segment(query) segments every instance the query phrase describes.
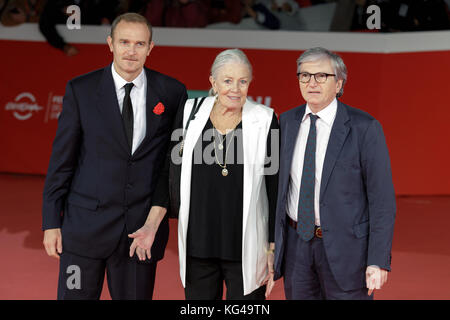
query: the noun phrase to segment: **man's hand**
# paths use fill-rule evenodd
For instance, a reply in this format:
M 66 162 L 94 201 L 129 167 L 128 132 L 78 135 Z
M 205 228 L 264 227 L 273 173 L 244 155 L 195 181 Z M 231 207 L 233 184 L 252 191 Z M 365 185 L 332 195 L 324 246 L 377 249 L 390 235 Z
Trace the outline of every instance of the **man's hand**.
M 69 57 L 77 55 L 79 52 L 79 50 L 77 48 L 70 44 L 65 44 L 63 48 L 63 52 Z
M 44 238 L 43 243 L 47 253 L 50 256 L 58 259 L 60 258 L 59 256 L 62 252 L 62 239 L 61 230 L 60 228 L 57 228 L 53 229 L 48 229 L 44 231 Z
M 145 224 L 145 225 L 133 233 L 128 235 L 129 237 L 134 239 L 130 247 L 130 251 L 129 253 L 131 258 L 135 251 L 141 261 L 145 260 L 146 258 L 151 259 L 151 253 L 150 251 L 156 234 L 157 228 L 156 229 L 149 225 Z
M 366 270 L 366 285 L 368 289 L 368 295 L 371 295 L 375 288 L 376 289 L 381 289 L 382 286 L 387 282 L 388 272 L 387 270 L 372 266 L 368 266 Z
M 153 244 L 156 233 L 162 220 L 167 212 L 166 208 L 157 206 L 153 206 L 150 211 L 144 226 L 139 229 L 135 232 L 127 236 L 134 239 L 130 247 L 129 254 L 131 258 L 135 252 L 141 261 L 145 260 L 146 258 L 151 259 L 151 248 Z

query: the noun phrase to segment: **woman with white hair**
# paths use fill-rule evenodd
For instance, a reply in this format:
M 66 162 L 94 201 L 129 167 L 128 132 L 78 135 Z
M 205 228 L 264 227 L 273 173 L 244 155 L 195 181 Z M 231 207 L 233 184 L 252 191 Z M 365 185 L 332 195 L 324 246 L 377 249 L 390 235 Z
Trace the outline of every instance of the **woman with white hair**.
M 273 278 L 274 222 L 277 191 L 278 167 L 278 122 L 273 109 L 246 99 L 252 76 L 252 68 L 245 54 L 240 49 L 229 49 L 218 54 L 211 68 L 211 96 L 206 98 L 193 117 L 194 98 L 186 102 L 183 114 L 183 121 L 179 121 L 179 128 L 185 128 L 190 117 L 189 125 L 184 135 L 180 185 L 180 202 L 178 232 L 180 275 L 187 299 L 222 299 L 224 280 L 227 289 L 226 298 L 231 300 L 240 299 L 264 299 L 270 292 L 273 286 Z

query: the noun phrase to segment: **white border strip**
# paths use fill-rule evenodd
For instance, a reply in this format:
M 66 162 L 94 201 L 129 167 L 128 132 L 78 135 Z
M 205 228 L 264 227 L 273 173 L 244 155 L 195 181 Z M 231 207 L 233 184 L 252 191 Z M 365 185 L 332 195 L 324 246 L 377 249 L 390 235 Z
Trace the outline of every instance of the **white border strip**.
M 154 40 L 156 45 L 163 46 L 218 48 L 238 48 L 276 50 L 294 50 L 302 51 L 315 46 L 322 46 L 334 51 L 343 52 L 382 53 L 417 52 L 426 51 L 450 51 L 450 31 L 414 32 L 400 33 L 318 32 L 276 31 L 254 30 L 195 29 L 175 28 L 162 28 L 154 27 Z M 79 30 L 69 30 L 63 25 L 58 25 L 58 30 L 68 43 L 83 43 L 104 44 L 110 31 L 110 26 L 84 26 Z M 0 40 L 39 41 L 45 41 L 38 28 L 37 24 L 26 23 L 15 27 L 0 27 Z

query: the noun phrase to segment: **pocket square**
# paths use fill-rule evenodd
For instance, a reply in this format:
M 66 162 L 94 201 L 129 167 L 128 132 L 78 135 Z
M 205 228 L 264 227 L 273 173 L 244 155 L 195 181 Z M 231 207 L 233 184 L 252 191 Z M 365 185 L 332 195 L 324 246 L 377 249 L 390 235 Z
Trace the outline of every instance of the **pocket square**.
M 164 105 L 160 102 L 154 107 L 153 111 L 155 114 L 160 115 L 164 112 L 165 108 Z

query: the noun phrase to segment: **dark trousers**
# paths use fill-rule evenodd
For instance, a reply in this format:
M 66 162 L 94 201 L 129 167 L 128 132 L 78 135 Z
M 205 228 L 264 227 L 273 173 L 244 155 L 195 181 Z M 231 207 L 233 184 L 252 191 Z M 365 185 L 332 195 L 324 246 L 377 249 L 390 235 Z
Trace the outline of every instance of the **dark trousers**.
M 343 291 L 336 282 L 327 260 L 322 239 L 314 237 L 313 239 L 307 242 L 303 241 L 294 228 L 288 226 L 284 266 L 285 270 L 284 275 L 284 286 L 286 299 L 291 300 L 373 300 L 373 295 L 367 296 L 368 289 L 364 287 L 359 289 L 348 291 Z
M 153 293 L 157 262 L 140 262 L 135 256 L 130 259 L 129 254 L 130 243 L 128 240 L 127 233 L 124 231 L 117 247 L 113 253 L 107 259 L 95 259 L 84 257 L 64 251 L 60 257 L 60 268 L 58 286 L 58 300 L 98 300 L 101 294 L 106 269 L 108 288 L 113 300 L 151 300 Z
M 223 295 L 223 283 L 225 280 L 226 290 L 226 300 L 265 300 L 266 285 L 260 287 L 247 295 L 243 294 L 242 262 L 229 261 L 213 258 L 198 258 L 187 256 L 186 271 L 185 296 L 187 300 L 221 300 Z

